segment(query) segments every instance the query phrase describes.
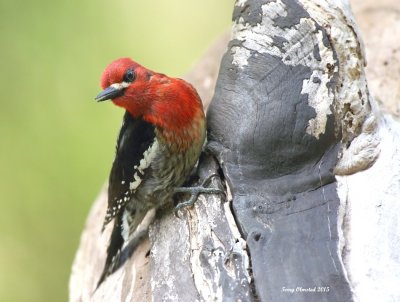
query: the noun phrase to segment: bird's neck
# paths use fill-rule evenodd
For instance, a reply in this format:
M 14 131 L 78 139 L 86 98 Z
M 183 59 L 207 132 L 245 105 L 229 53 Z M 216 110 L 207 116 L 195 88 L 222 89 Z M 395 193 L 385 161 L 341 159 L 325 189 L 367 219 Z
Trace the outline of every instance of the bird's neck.
M 205 138 L 206 128 L 204 115 L 202 111 L 197 113 L 195 117 L 191 121 L 183 123 L 181 127 L 173 126 L 161 126 L 154 123 L 156 126 L 156 133 L 157 139 L 161 140 L 168 147 L 175 152 L 184 152 L 192 147 L 198 148 L 200 144 L 202 146 Z
M 157 74 L 153 80 L 158 82 L 158 85 L 150 85 L 147 95 L 151 97 L 146 104 L 150 104 L 144 112 L 143 119 L 153 124 L 158 130 L 159 139 L 183 149 L 189 148 L 191 144 L 204 141 L 205 133 L 205 118 L 202 104 L 199 96 L 194 88 L 186 82 L 180 79 L 171 78 Z

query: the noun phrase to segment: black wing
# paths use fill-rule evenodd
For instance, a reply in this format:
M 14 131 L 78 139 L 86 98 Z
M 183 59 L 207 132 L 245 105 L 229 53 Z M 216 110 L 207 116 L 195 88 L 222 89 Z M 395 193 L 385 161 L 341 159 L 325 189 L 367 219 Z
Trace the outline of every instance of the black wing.
M 134 176 L 136 169 L 139 165 L 144 153 L 154 141 L 155 137 L 154 126 L 141 119 L 133 118 L 127 111 L 124 116 L 123 122 L 117 142 L 116 155 L 111 171 L 109 179 L 108 198 L 108 208 L 103 227 L 115 217 L 116 219 L 110 239 L 105 265 L 97 286 L 98 288 L 105 278 L 116 270 L 121 264 L 121 249 L 124 243 L 122 235 L 122 215 L 126 202 L 130 200 L 131 191 L 130 188 L 130 183 L 134 180 Z
M 111 221 L 116 215 L 122 211 L 127 201 L 129 201 L 131 192 L 130 188 L 130 184 L 134 179 L 135 167 L 139 166 L 140 162 L 145 152 L 155 140 L 155 129 L 153 125 L 139 118 L 134 118 L 127 111 L 124 116 L 123 123 L 118 137 L 116 149 L 116 156 L 109 176 L 108 199 L 108 207 L 103 227 Z

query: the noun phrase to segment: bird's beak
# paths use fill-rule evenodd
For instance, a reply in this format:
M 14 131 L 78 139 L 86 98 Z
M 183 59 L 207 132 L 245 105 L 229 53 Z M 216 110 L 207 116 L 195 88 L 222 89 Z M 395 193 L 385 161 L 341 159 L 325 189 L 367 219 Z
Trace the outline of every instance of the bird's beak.
M 116 88 L 118 87 L 109 86 L 100 93 L 95 97 L 95 100 L 99 102 L 102 101 L 113 99 L 122 95 L 123 95 L 123 91 L 124 89 L 119 88 L 121 87 Z

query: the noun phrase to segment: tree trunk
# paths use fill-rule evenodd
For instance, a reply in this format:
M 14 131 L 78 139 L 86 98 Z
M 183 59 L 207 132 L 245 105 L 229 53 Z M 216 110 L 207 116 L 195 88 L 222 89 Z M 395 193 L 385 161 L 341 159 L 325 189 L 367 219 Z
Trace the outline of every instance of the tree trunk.
M 73 266 L 70 284 L 70 301 L 354 301 L 400 301 L 400 292 L 396 289 L 400 279 L 400 225 L 396 222 L 400 209 L 400 125 L 377 107 L 374 97 L 393 113 L 399 113 L 400 81 L 400 21 L 398 0 L 372 1 L 351 1 L 365 38 L 370 62 L 366 78 L 364 47 L 347 0 L 341 0 L 237 0 L 234 8 L 232 36 L 228 44 L 228 34 L 216 43 L 186 78 L 197 88 L 208 111 L 208 144 L 199 164 L 198 172 L 201 179 L 217 173 L 210 186 L 225 188 L 226 196 L 201 195 L 193 207 L 180 210 L 180 217 L 176 217 L 171 210 L 148 215 L 141 227 L 149 226 L 149 233 L 122 268 L 115 272 L 95 291 L 96 285 L 105 261 L 105 253 L 111 228 L 100 232 L 107 204 L 105 187 L 90 212 Z

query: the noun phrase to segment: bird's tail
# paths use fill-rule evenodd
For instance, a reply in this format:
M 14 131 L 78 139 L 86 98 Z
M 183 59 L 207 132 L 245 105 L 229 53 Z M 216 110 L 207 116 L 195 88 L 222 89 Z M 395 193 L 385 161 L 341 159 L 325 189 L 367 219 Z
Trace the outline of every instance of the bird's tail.
M 131 235 L 133 234 L 144 217 L 146 213 L 138 211 L 133 215 L 133 219 L 131 221 L 127 221 L 126 212 L 122 212 L 116 218 L 114 227 L 110 238 L 110 242 L 107 251 L 107 255 L 104 267 L 101 275 L 97 284 L 96 290 L 103 283 L 106 278 L 120 268 L 131 256 L 136 248 L 147 234 L 147 230 L 139 231 L 131 240 Z M 124 247 L 125 242 L 129 243 Z

